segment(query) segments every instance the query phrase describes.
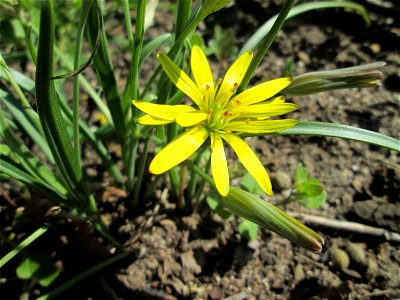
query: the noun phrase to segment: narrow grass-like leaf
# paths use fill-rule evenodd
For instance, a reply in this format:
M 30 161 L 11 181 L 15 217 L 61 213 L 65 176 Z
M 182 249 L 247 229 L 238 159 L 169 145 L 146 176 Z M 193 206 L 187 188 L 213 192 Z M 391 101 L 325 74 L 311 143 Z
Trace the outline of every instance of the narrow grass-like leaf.
M 359 141 L 372 144 L 390 149 L 395 151 L 400 152 L 400 140 L 375 132 L 349 126 L 338 124 L 333 123 L 315 122 L 310 122 L 300 121 L 293 127 L 277 133 L 279 135 L 307 135 L 320 136 L 337 137 L 346 139 Z
M 79 124 L 79 79 L 80 75 L 76 74 L 73 79 L 73 133 L 74 148 L 77 162 L 80 167 L 80 157 Z M 80 63 L 82 40 L 83 40 L 84 30 L 92 3 L 91 1 L 83 1 L 81 14 L 78 26 L 78 30 L 76 40 L 74 59 L 74 70 L 78 69 Z
M 87 277 L 91 275 L 124 258 L 133 253 L 131 252 L 122 252 L 122 253 L 115 255 L 108 259 L 80 273 L 76 276 L 67 281 L 63 284 L 56 288 L 52 291 L 36 299 L 38 300 L 46 300 L 51 299 L 72 287 L 78 283 L 82 281 Z
M 50 228 L 47 226 L 42 226 L 36 230 L 26 238 L 11 251 L 2 258 L 1 257 L 0 264 L 0 268 L 2 267 L 13 258 L 21 251 L 31 244 L 33 242 L 47 231 Z
M 283 26 L 285 21 L 295 2 L 295 0 L 287 0 L 284 4 L 279 14 L 276 19 L 275 19 L 271 28 L 257 45 L 257 51 L 249 66 L 243 79 L 237 90 L 237 93 L 244 91 L 249 83 L 255 71 L 258 67 L 277 35 Z
M 130 126 L 128 127 L 130 132 L 129 139 L 127 139 L 128 147 L 127 152 L 126 150 L 127 156 L 125 162 L 126 173 L 128 178 L 127 183 L 128 189 L 132 189 L 134 184 L 136 155 L 138 146 L 137 129 L 136 123 L 131 121 L 132 115 L 135 120 L 137 116 L 137 109 L 131 104 L 131 100 L 137 99 L 139 92 L 139 71 L 140 73 L 139 64 L 140 56 L 143 44 L 146 9 L 146 0 L 140 0 L 137 2 L 136 29 L 132 51 L 132 64 L 129 77 L 130 81 L 126 86 L 124 102 L 124 110 L 126 112 L 129 119 L 127 121 Z M 141 176 L 138 176 L 136 186 L 141 185 Z
M 37 179 L 29 174 L 19 165 L 13 162 L 2 155 L 0 155 L 0 172 L 9 176 L 15 180 L 19 181 L 28 186 L 38 191 L 43 195 L 46 196 L 54 202 L 67 207 L 71 207 L 71 203 L 68 203 L 65 196 L 57 192 L 41 181 Z
M 363 6 L 356 3 L 351 2 L 347 1 L 318 1 L 316 2 L 306 3 L 295 6 L 290 12 L 286 18 L 286 20 L 309 11 L 326 8 L 345 8 L 353 10 L 361 15 L 366 22 L 367 26 L 371 23 L 367 12 Z M 259 42 L 265 37 L 267 33 L 271 30 L 272 26 L 277 18 L 277 14 L 271 18 L 258 29 L 243 46 L 239 53 L 239 55 L 249 50 L 254 50 Z
M 52 0 L 41 2 L 41 15 L 37 65 L 36 74 L 36 96 L 39 114 L 43 129 L 58 168 L 70 192 L 70 196 L 79 200 L 90 214 L 97 211 L 95 204 L 84 183 L 82 171 L 74 154 L 66 128 L 65 122 L 62 116 L 61 111 L 55 89 L 54 84 L 50 79 L 53 74 L 53 49 L 55 25 L 54 20 L 54 4 Z
M 3 96 L 0 100 L 7 108 L 11 114 L 13 118 L 17 121 L 19 125 L 27 135 L 31 138 L 33 142 L 39 146 L 50 162 L 54 163 L 54 159 L 49 148 L 46 140 L 32 123 L 31 119 L 28 116 L 26 112 L 21 105 L 17 104 L 19 103 L 13 99 L 9 93 L 5 91 L 0 88 L 0 92 Z
M 151 54 L 160 46 L 167 41 L 171 40 L 171 35 L 170 33 L 166 33 L 159 36 L 158 36 L 144 44 L 141 53 L 139 61 L 139 67 L 147 57 Z
M 105 97 L 115 126 L 117 136 L 123 146 L 125 142 L 126 136 L 130 133 L 126 130 L 125 121 L 126 113 L 123 109 L 121 100 L 118 93 L 117 84 L 111 59 L 107 43 L 107 38 L 102 24 L 103 22 L 100 9 L 101 4 L 96 0 L 94 0 L 95 5 L 92 5 L 89 13 L 87 27 L 87 35 L 91 49 L 93 50 L 98 34 L 100 34 L 100 44 L 95 57 L 94 60 L 95 69 L 104 92 Z
M 59 179 L 55 175 L 50 169 L 49 169 L 36 157 L 31 152 L 14 132 L 7 123 L 7 122 L 2 113 L 0 111 L 0 135 L 6 142 L 13 151 L 17 157 L 23 167 L 34 177 L 46 184 L 50 187 L 59 192 L 60 194 L 67 195 L 67 190 Z

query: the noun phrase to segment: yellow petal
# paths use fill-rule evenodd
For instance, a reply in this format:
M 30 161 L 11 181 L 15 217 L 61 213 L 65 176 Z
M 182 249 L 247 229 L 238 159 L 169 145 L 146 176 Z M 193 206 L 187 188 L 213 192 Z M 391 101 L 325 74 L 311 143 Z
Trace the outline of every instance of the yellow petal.
M 237 95 L 231 99 L 230 104 L 231 107 L 248 105 L 260 102 L 265 100 L 277 94 L 291 83 L 291 78 L 280 78 L 278 79 L 272 80 L 255 86 Z
M 147 114 L 138 119 L 137 122 L 142 125 L 163 125 L 168 124 L 173 122 L 173 121 L 155 117 Z
M 175 118 L 176 123 L 183 127 L 187 127 L 195 125 L 207 119 L 208 118 L 208 114 L 198 111 L 195 111 L 191 112 L 178 115 Z
M 273 120 L 252 121 L 248 119 L 241 121 L 233 121 L 228 123 L 224 128 L 224 129 L 233 131 L 237 131 L 246 133 L 263 134 L 281 131 L 293 127 L 298 121 L 293 119 Z
M 154 117 L 171 121 L 174 121 L 175 116 L 186 112 L 195 111 L 193 107 L 186 105 L 166 105 L 150 103 L 149 102 L 133 100 L 132 102 L 134 106 L 135 106 L 140 110 Z
M 158 52 L 157 56 L 160 62 L 162 67 L 167 75 L 170 79 L 176 86 L 179 89 L 195 102 L 202 109 L 203 96 L 199 89 L 186 73 L 179 68 L 166 54 L 162 52 Z
M 219 134 L 211 132 L 211 164 L 213 177 L 218 191 L 224 197 L 228 195 L 229 191 L 229 176 L 227 164 L 222 140 Z
M 230 67 L 225 75 L 218 93 L 216 98 L 216 102 L 224 102 L 228 100 L 240 84 L 248 68 L 253 56 L 253 51 L 247 51 L 240 56 Z
M 295 104 L 291 103 L 283 103 L 279 104 L 270 103 L 266 104 L 258 104 L 247 106 L 234 108 L 231 112 L 233 115 L 237 115 L 237 118 L 258 118 L 256 119 L 265 118 L 269 118 L 267 117 L 282 115 L 297 109 L 299 107 Z
M 211 70 L 209 64 L 205 55 L 201 48 L 195 45 L 192 49 L 191 56 L 191 67 L 192 73 L 198 87 L 201 87 L 205 89 L 209 89 L 209 93 L 214 94 L 214 83 Z
M 165 172 L 169 170 L 188 158 L 200 147 L 207 138 L 209 134 L 206 128 L 202 125 L 198 125 L 185 132 L 177 137 L 172 141 L 157 154 L 150 164 L 149 171 L 154 174 L 160 174 Z
M 267 173 L 260 161 L 250 147 L 240 138 L 233 134 L 221 134 L 222 138 L 228 142 L 233 149 L 244 166 L 250 174 L 257 182 L 262 189 L 269 195 L 271 196 L 273 195 L 271 182 Z

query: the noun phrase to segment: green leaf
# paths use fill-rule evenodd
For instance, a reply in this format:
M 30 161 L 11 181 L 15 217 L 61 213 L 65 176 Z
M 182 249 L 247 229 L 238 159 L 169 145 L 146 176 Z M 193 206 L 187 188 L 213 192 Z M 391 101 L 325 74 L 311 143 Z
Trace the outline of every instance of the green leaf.
M 300 194 L 296 195 L 297 198 L 302 205 L 308 208 L 317 208 L 321 206 L 326 200 L 327 194 L 322 187 L 322 192 L 314 196 L 312 196 L 305 194 Z
M 207 203 L 213 212 L 218 214 L 221 218 L 226 219 L 224 220 L 229 219 L 232 215 L 229 211 L 225 209 L 220 195 L 216 191 L 212 190 L 209 194 L 206 199 Z
M 38 281 L 41 286 L 46 287 L 50 286 L 54 282 L 58 276 L 59 272 L 47 257 L 43 255 L 33 255 L 35 256 L 25 258 L 17 268 L 16 271 L 17 276 L 22 280 L 35 279 Z
M 304 13 L 310 11 L 318 9 L 327 8 L 336 8 L 341 7 L 351 9 L 355 11 L 361 15 L 364 19 L 367 25 L 371 24 L 367 12 L 364 7 L 358 4 L 352 2 L 346 1 L 318 1 L 316 2 L 306 3 L 295 6 L 293 8 L 289 13 L 286 18 L 286 20 L 290 19 L 296 16 Z M 257 45 L 268 33 L 271 30 L 272 26 L 277 18 L 277 14 L 271 18 L 259 28 L 245 44 L 240 51 L 239 55 L 246 51 L 255 49 Z
M 372 144 L 390 149 L 395 151 L 400 152 L 400 141 L 394 138 L 375 132 L 349 126 L 334 123 L 316 122 L 299 121 L 295 126 L 289 129 L 284 130 L 276 134 L 279 135 L 305 135 L 322 136 L 337 137 L 345 139 L 354 140 Z
M 301 163 L 298 163 L 295 176 L 295 185 L 298 190 L 300 186 L 302 186 L 306 181 L 308 176 L 308 172 L 306 168 L 305 169 Z
M 16 269 L 16 273 L 19 279 L 24 280 L 32 279 L 33 278 L 35 273 L 39 270 L 40 266 L 40 264 L 37 260 L 27 257 L 20 264 Z
M 243 221 L 239 224 L 238 229 L 239 232 L 241 236 L 245 237 L 248 241 L 252 241 L 256 239 L 257 237 L 258 232 L 258 228 L 259 226 L 257 224 L 245 219 L 243 219 Z
M 307 169 L 303 167 L 303 166 L 300 162 L 297 167 L 295 178 L 295 186 L 296 190 L 293 195 L 297 201 L 298 201 L 304 206 L 308 208 L 317 208 L 325 202 L 327 195 L 324 188 L 316 178 L 308 178 L 308 173 Z
M 241 188 L 250 193 L 255 194 L 262 195 L 266 193 L 260 188 L 260 187 L 253 177 L 248 173 L 246 173 L 246 174 L 243 178 L 240 184 Z

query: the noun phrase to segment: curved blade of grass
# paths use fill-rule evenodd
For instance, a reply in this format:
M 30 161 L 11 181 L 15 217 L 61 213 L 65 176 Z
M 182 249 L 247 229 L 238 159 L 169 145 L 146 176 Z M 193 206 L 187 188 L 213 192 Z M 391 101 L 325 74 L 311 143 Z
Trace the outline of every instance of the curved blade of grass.
M 79 126 L 80 132 L 86 140 L 96 152 L 102 160 L 102 162 L 107 169 L 109 173 L 113 176 L 117 184 L 122 185 L 122 175 L 116 164 L 115 164 L 110 155 L 108 150 L 101 140 L 97 137 L 83 121 L 79 120 Z M 66 102 L 60 99 L 59 103 L 62 111 L 68 120 L 72 122 L 72 113 L 71 109 L 67 106 Z
M 243 79 L 237 90 L 237 93 L 244 91 L 249 83 L 251 78 L 261 62 L 279 32 L 283 26 L 287 17 L 291 10 L 296 0 L 287 0 L 284 4 L 281 10 L 276 19 L 275 19 L 271 28 L 257 45 L 257 51 L 249 66 Z
M 36 230 L 26 238 L 11 251 L 2 258 L 0 260 L 0 268 L 2 267 L 13 258 L 21 251 L 28 246 L 47 231 L 49 228 L 49 226 L 42 226 Z
M 41 181 L 32 176 L 26 172 L 16 163 L 11 161 L 2 155 L 0 155 L 0 173 L 3 173 L 20 182 L 38 191 L 43 195 L 48 197 L 57 204 L 62 205 L 67 207 L 71 207 L 71 203 L 67 203 L 67 197 L 59 193 L 52 189 Z
M 87 31 L 86 31 L 90 47 L 93 51 L 97 37 L 100 31 L 100 44 L 94 59 L 95 69 L 102 87 L 115 127 L 117 137 L 123 146 L 128 133 L 125 124 L 126 111 L 124 111 L 120 97 L 119 97 L 116 79 L 114 73 L 114 69 L 107 44 L 107 40 L 103 25 L 103 21 L 100 12 L 100 3 L 96 0 L 94 0 L 95 5 L 92 5 L 90 10 L 87 22 Z
M 144 45 L 140 55 L 139 63 L 139 67 L 143 62 L 144 60 L 160 46 L 167 41 L 171 39 L 171 34 L 169 33 L 165 33 L 153 39 L 145 44 Z
M 0 98 L 0 101 L 2 101 L 12 115 L 13 118 L 17 121 L 19 125 L 32 140 L 36 144 L 39 146 L 51 163 L 54 163 L 54 159 L 49 148 L 46 140 L 32 123 L 31 119 L 28 116 L 26 112 L 21 105 L 17 104 L 19 103 L 13 99 L 9 93 L 1 89 L 0 90 L 1 95 L 2 93 L 2 98 Z
M 66 196 L 68 192 L 64 186 L 51 170 L 46 167 L 38 158 L 34 156 L 21 140 L 14 132 L 8 124 L 1 111 L 0 114 L 0 136 L 5 140 L 8 145 L 13 151 L 18 158 L 21 164 L 31 175 L 49 186 L 49 188 L 56 190 L 59 193 Z
M 76 284 L 88 277 L 122 259 L 133 253 L 132 251 L 128 252 L 123 252 L 119 254 L 115 255 L 108 259 L 88 269 L 76 276 L 72 278 L 49 293 L 37 298 L 37 300 L 46 300 L 51 299 L 72 287 Z
M 93 197 L 90 197 L 88 190 L 83 181 L 83 174 L 72 148 L 66 128 L 65 120 L 62 116 L 61 111 L 55 89 L 54 84 L 50 79 L 53 74 L 53 47 L 55 30 L 54 15 L 54 5 L 53 0 L 41 2 L 41 12 L 37 67 L 36 72 L 36 96 L 39 114 L 43 129 L 58 168 L 70 192 L 71 197 L 78 199 L 84 206 L 87 211 L 92 214 L 97 212 L 96 206 Z
M 119 185 L 120 185 L 122 176 L 120 171 L 112 160 L 109 154 L 107 149 L 101 141 L 100 138 L 102 137 L 97 137 L 87 126 L 84 122 L 80 121 L 80 131 L 90 144 L 102 160 L 104 164 L 110 173 L 114 178 Z M 21 87 L 24 91 L 29 93 L 34 96 L 36 92 L 35 85 L 34 81 L 27 77 L 23 74 L 11 68 L 10 67 L 10 72 Z M 60 99 L 61 108 L 64 114 L 72 121 L 72 112 L 70 108 Z M 45 141 L 41 135 L 38 136 L 38 140 L 34 139 L 32 135 L 29 134 L 36 143 L 40 146 L 40 142 L 44 142 L 43 147 L 48 147 L 47 141 Z M 89 84 L 83 77 L 79 77 L 83 86 L 85 82 Z M 110 133 L 113 129 L 111 123 L 107 123 L 107 127 L 110 128 Z M 27 123 L 27 130 L 33 130 L 29 123 Z M 54 163 L 54 159 L 49 160 Z M 8 101 L 6 96 L 4 100 Z M 60 97 L 63 96 L 59 93 Z M 10 99 L 11 103 L 14 102 Z M 18 120 L 14 114 L 14 117 Z M 81 79 L 85 80 L 84 82 Z M 7 101 L 6 105 L 8 106 Z
M 335 137 L 359 141 L 372 144 L 390 149 L 395 151 L 400 152 L 400 140 L 375 132 L 370 131 L 363 129 L 353 127 L 344 125 L 332 123 L 316 122 L 310 122 L 300 121 L 293 127 L 277 133 L 279 135 L 305 135 L 322 136 Z
M 360 14 L 363 18 L 368 27 L 370 20 L 367 12 L 363 6 L 356 3 L 351 2 L 347 1 L 318 1 L 316 2 L 306 3 L 294 6 L 286 18 L 286 20 L 290 19 L 296 16 L 312 10 L 327 8 L 346 8 L 354 11 Z M 246 51 L 255 49 L 258 43 L 265 37 L 267 33 L 271 30 L 272 26 L 277 18 L 277 14 L 271 18 L 258 29 L 243 46 L 239 53 L 239 55 Z

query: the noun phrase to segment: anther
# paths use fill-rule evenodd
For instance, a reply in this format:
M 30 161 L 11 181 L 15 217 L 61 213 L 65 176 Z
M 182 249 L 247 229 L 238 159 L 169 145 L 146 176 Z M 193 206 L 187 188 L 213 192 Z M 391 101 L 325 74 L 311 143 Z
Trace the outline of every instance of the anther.
M 250 119 L 246 119 L 245 122 L 246 124 L 250 123 Z
M 241 102 L 238 100 L 235 101 L 237 105 L 241 105 Z
M 224 113 L 225 118 L 227 116 L 229 116 L 229 114 L 226 110 Z
M 230 134 L 231 132 L 232 134 L 232 131 L 228 129 L 226 129 L 225 132 Z
M 206 90 L 209 90 L 210 89 L 210 85 L 208 84 L 206 84 L 205 87 Z

